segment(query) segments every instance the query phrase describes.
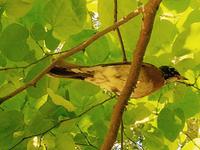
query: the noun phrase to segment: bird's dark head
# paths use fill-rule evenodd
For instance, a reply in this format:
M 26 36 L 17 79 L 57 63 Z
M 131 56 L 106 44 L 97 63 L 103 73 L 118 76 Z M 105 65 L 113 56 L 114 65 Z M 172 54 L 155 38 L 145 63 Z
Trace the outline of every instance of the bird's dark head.
M 172 80 L 170 81 L 179 80 L 186 80 L 186 78 L 180 75 L 180 74 L 174 67 L 168 66 L 162 66 L 158 68 L 162 71 L 165 81 L 166 80 Z

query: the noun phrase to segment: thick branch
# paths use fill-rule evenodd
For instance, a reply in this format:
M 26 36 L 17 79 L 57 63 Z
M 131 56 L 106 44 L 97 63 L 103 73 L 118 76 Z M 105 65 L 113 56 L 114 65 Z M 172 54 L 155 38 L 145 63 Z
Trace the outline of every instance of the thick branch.
M 160 4 L 161 0 L 149 0 L 149 1 L 144 7 L 144 20 L 142 25 L 141 28 L 140 36 L 137 43 L 136 48 L 134 51 L 133 58 L 127 81 L 126 82 L 124 87 L 113 110 L 111 120 L 110 127 L 102 145 L 101 150 L 110 150 L 116 140 L 117 135 L 124 108 L 125 107 L 130 96 L 137 82 L 139 73 L 143 59 L 144 54 L 150 38 L 153 26 L 155 15 Z
M 70 56 L 84 49 L 98 39 L 104 35 L 114 30 L 118 27 L 124 24 L 136 16 L 139 15 L 142 10 L 141 8 L 138 9 L 132 12 L 126 16 L 122 18 L 122 19 L 110 26 L 100 32 L 97 33 L 84 42 L 77 46 L 71 49 L 66 51 L 66 52 L 58 54 L 58 57 L 48 66 L 43 70 L 32 80 L 26 84 L 25 84 L 14 91 L 5 96 L 0 98 L 0 104 L 6 100 L 13 97 L 19 93 L 23 91 L 29 87 L 36 85 L 37 81 L 38 81 L 47 73 L 52 69 L 57 62 L 58 61 L 62 59 Z

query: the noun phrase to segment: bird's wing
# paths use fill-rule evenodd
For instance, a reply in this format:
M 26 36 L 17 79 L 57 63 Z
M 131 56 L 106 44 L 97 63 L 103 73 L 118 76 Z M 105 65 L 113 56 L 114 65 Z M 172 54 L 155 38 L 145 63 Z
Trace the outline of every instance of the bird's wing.
M 134 92 L 131 97 L 136 98 L 138 98 L 146 96 L 161 88 L 164 85 L 165 81 L 162 73 L 158 68 L 151 64 L 145 63 L 142 66 L 139 76 L 138 81 L 134 90 Z

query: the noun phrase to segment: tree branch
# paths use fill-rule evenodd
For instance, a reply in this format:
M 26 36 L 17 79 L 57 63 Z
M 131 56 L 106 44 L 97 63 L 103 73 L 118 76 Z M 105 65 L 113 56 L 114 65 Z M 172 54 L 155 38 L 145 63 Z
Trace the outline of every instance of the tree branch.
M 63 53 L 59 53 L 56 59 L 48 66 L 41 71 L 34 79 L 20 87 L 15 90 L 7 95 L 3 97 L 0 97 L 0 104 L 9 99 L 13 97 L 19 93 L 23 91 L 29 87 L 36 85 L 37 81 L 38 81 L 47 73 L 51 70 L 58 61 L 64 58 L 66 58 L 84 49 L 98 39 L 104 35 L 114 30 L 118 27 L 126 23 L 133 18 L 138 15 L 143 11 L 141 10 L 143 9 L 139 8 L 137 9 L 126 16 L 124 17 L 120 20 L 112 25 L 101 31 L 97 33 L 84 42 L 75 47 L 72 48 L 68 50 Z
M 117 102 L 114 108 L 112 113 L 110 127 L 102 145 L 101 150 L 110 150 L 112 147 L 116 139 L 120 123 L 122 117 L 123 111 L 132 92 L 137 82 L 138 78 L 138 77 L 145 52 L 147 46 L 150 39 L 151 34 L 155 17 L 158 8 L 162 0 L 149 0 L 147 4 L 144 7 L 144 19 L 141 28 L 140 36 L 137 43 L 135 51 L 134 50 L 131 66 L 127 80 L 123 89 L 121 92 Z

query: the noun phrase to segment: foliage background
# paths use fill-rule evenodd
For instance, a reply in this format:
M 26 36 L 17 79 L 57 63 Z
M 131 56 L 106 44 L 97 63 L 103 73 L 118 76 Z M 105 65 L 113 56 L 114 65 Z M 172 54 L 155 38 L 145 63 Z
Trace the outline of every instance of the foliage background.
M 124 142 L 129 149 L 147 149 L 154 150 L 158 149 L 169 150 L 177 149 L 181 143 L 183 149 L 185 150 L 198 148 L 200 144 L 199 131 L 199 127 L 200 97 L 199 93 L 200 83 L 200 60 L 199 62 L 200 52 L 199 44 L 200 38 L 200 21 L 199 17 L 200 9 L 200 0 L 194 0 L 176 1 L 170 0 L 163 0 L 156 18 L 151 38 L 144 61 L 151 63 L 157 66 L 164 65 L 169 65 L 174 66 L 185 76 L 189 79 L 188 85 L 179 83 L 167 85 L 159 91 L 147 97 L 137 100 L 130 100 L 123 117 L 124 129 Z M 29 88 L 1 104 L 0 108 L 0 149 L 4 150 L 11 149 L 51 149 L 62 150 L 66 148 L 70 149 L 98 149 L 102 143 L 109 124 L 110 116 L 112 109 L 116 99 L 99 88 L 89 83 L 83 81 L 60 79 L 53 78 L 46 75 L 33 87 Z M 45 67 L 50 64 L 55 52 L 64 51 L 76 46 L 98 32 L 114 23 L 114 1 L 96 0 L 0 0 L 0 14 L 1 18 L 0 27 L 0 97 L 4 97 L 17 88 L 30 81 Z M 74 63 L 84 65 L 92 65 L 111 62 L 122 61 L 122 54 L 120 45 L 116 31 L 113 31 L 102 37 L 93 43 L 84 50 L 66 59 Z M 119 28 L 121 32 L 128 60 L 130 60 L 131 54 L 136 44 L 139 33 L 142 20 L 142 13 Z M 142 6 L 147 1 L 126 0 L 118 2 L 118 20 L 135 9 Z M 117 141 L 120 143 L 120 133 Z

